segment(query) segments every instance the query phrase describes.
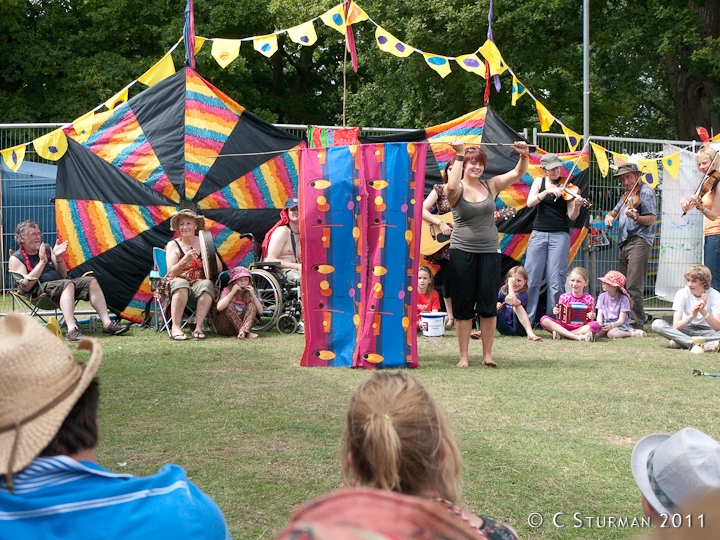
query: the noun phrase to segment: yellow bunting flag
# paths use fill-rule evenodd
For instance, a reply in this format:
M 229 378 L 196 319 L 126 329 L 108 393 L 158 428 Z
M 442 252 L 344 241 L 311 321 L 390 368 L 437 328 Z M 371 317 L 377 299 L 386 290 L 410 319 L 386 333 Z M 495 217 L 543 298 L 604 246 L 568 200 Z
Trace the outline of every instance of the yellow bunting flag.
M 79 137 L 82 142 L 86 142 L 93 131 L 93 127 L 95 118 L 95 114 L 94 111 L 91 111 L 80 117 L 73 122 L 73 128 Z
M 712 142 L 720 142 L 720 133 L 714 136 L 709 140 Z
M 628 163 L 630 158 L 626 155 L 617 153 L 616 152 L 612 152 L 613 160 L 615 166 L 618 167 L 620 166 Z
M 137 79 L 138 81 L 147 86 L 150 87 L 175 73 L 175 67 L 172 58 L 171 53 L 167 53 L 162 59 Z
M 638 160 L 638 166 L 642 173 L 642 178 L 644 182 L 654 189 L 659 183 L 659 175 L 658 171 L 657 160 L 653 159 L 648 160 Z
M 293 27 L 287 30 L 288 35 L 292 41 L 301 45 L 308 46 L 312 45 L 317 41 L 317 37 L 312 20 Z
M 204 44 L 206 40 L 206 38 L 199 36 L 195 36 L 194 54 L 196 54 L 200 51 Z
M 455 60 L 462 68 L 469 72 L 471 72 L 484 77 L 485 75 L 485 70 L 484 63 L 477 55 L 473 54 L 468 54 L 456 57 Z
M 335 29 L 342 34 L 345 35 L 346 31 L 346 23 L 344 13 L 344 8 L 343 4 L 339 4 L 319 17 L 328 26 Z
M 351 1 L 350 5 L 346 19 L 346 24 L 350 25 L 367 20 L 369 18 L 362 8 L 361 8 L 353 1 Z
M 582 138 L 580 135 L 561 123 L 561 126 L 571 151 L 575 152 Z
M 216 38 L 213 42 L 211 53 L 217 62 L 222 68 L 226 67 L 236 59 L 239 54 L 239 52 L 241 41 L 236 39 L 224 39 Z
M 24 159 L 26 145 L 22 144 L 17 146 L 2 150 L 0 153 L 2 156 L 5 163 L 12 171 L 17 172 Z
M 501 55 L 495 44 L 490 40 L 488 39 L 479 50 L 479 51 L 488 62 L 490 67 L 490 75 L 502 74 L 507 68 Z
M 276 33 L 263 36 L 257 36 L 253 37 L 253 48 L 262 54 L 267 57 L 271 57 L 278 49 L 278 42 Z
M 512 92 L 512 106 L 516 106 L 516 103 L 519 98 L 527 92 L 527 88 L 520 82 L 513 73 Z
M 378 25 L 376 28 L 375 37 L 379 48 L 383 51 L 403 58 L 408 56 L 414 52 L 414 48 L 401 42 L 391 34 Z
M 680 152 L 675 153 L 670 155 L 662 158 L 662 160 L 665 170 L 667 170 L 674 179 L 677 179 L 679 171 L 680 163 Z
M 32 142 L 37 153 L 42 157 L 49 160 L 55 161 L 61 158 L 67 150 L 68 145 L 66 136 L 62 128 L 59 128 L 50 133 L 36 139 Z
M 591 145 L 595 155 L 597 163 L 603 177 L 607 176 L 609 169 L 609 163 L 606 152 L 606 149 L 603 147 L 591 142 Z
M 113 110 L 124 103 L 128 101 L 128 87 L 126 87 L 106 101 L 104 104 L 109 110 Z
M 439 74 L 444 79 L 451 71 L 449 61 L 447 57 L 437 55 L 423 52 L 423 55 L 427 64 Z
M 555 120 L 555 118 L 540 102 L 536 100 L 535 102 L 539 119 L 541 126 L 541 130 L 544 132 L 548 131 Z

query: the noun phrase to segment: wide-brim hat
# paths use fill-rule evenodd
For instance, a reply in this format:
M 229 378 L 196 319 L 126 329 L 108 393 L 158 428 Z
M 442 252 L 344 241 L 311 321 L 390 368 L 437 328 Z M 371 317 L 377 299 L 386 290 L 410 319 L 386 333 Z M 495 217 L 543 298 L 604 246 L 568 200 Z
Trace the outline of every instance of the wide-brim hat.
M 618 171 L 612 177 L 618 177 L 630 172 L 641 173 L 638 167 L 635 163 L 626 163 L 618 167 Z
M 198 230 L 204 230 L 205 226 L 205 221 L 204 217 L 196 214 L 192 210 L 188 209 L 181 210 L 171 218 L 170 224 L 171 230 L 176 231 L 178 230 L 178 226 L 179 220 L 183 217 L 187 217 L 196 221 Z
M 550 170 L 560 166 L 562 166 L 562 162 L 558 158 L 557 154 L 551 153 L 547 153 L 542 156 L 540 160 L 540 167 L 546 170 Z
M 627 294 L 627 292 L 624 286 L 626 283 L 626 277 L 620 272 L 616 270 L 609 270 L 604 277 L 597 278 L 602 282 L 606 283 L 612 286 L 617 287 L 624 293 Z
M 229 274 L 228 283 L 231 283 L 243 277 L 249 277 L 252 281 L 252 276 L 249 270 L 244 267 L 240 266 L 232 269 Z
M 90 350 L 90 359 L 84 364 L 79 364 L 64 341 L 25 314 L 9 313 L 0 319 L 0 474 L 16 473 L 27 467 L 53 439 L 72 408 L 96 375 L 102 358 L 102 350 L 98 340 L 86 338 L 79 342 L 78 349 Z
M 672 514 L 687 508 L 696 499 L 720 488 L 720 443 L 695 428 L 687 427 L 672 435 L 666 434 L 652 434 L 641 439 L 634 447 L 631 458 L 631 470 L 639 489 L 650 505 L 660 514 Z

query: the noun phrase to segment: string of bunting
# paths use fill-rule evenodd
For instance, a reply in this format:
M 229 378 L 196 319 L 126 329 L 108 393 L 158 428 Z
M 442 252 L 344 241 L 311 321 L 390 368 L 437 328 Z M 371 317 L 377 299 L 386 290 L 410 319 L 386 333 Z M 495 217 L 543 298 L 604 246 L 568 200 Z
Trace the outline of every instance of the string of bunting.
M 414 53 L 421 54 L 430 68 L 444 78 L 451 73 L 451 61 L 455 62 L 465 70 L 485 78 L 486 74 L 485 63 L 476 55 L 480 53 L 487 62 L 490 76 L 495 77 L 497 89 L 499 85 L 498 76 L 507 71 L 512 75 L 512 106 L 525 94 L 534 99 L 542 132 L 549 131 L 553 123 L 558 123 L 561 127 L 571 152 L 575 151 L 582 140 L 582 136 L 560 122 L 520 81 L 516 75 L 505 62 L 499 50 L 491 38 L 490 31 L 484 44 L 472 53 L 452 57 L 426 52 L 401 41 L 370 18 L 360 6 L 351 0 L 348 10 L 342 2 L 319 16 L 291 28 L 276 31 L 271 34 L 234 39 L 194 37 L 194 54 L 199 53 L 206 41 L 212 41 L 211 54 L 223 70 L 238 57 L 241 43 L 252 41 L 254 50 L 270 58 L 278 49 L 278 35 L 286 33 L 292 41 L 302 46 L 311 46 L 318 40 L 313 22 L 320 20 L 327 26 L 345 35 L 349 26 L 366 20 L 376 26 L 375 37 L 377 46 L 383 51 L 401 58 L 407 57 Z M 133 81 L 107 100 L 72 122 L 32 141 L 6 149 L 0 150 L 0 154 L 8 168 L 16 172 L 24 160 L 26 147 L 32 143 L 38 155 L 48 160 L 55 161 L 60 159 L 67 149 L 67 142 L 64 130 L 71 126 L 84 142 L 88 139 L 97 120 L 96 115 L 102 107 L 110 111 L 128 101 L 129 90 L 137 81 L 149 87 L 176 73 L 171 54 L 183 40 L 182 36 L 161 59 L 137 79 Z M 590 142 L 603 178 L 609 173 L 608 153 L 612 154 L 616 166 L 629 161 L 629 157 L 609 151 L 597 144 Z M 646 178 L 648 184 L 654 187 L 659 183 L 657 160 L 639 160 L 638 166 L 649 172 Z M 680 165 L 679 153 L 662 158 L 663 166 L 676 179 Z M 710 140 L 720 143 L 720 134 Z

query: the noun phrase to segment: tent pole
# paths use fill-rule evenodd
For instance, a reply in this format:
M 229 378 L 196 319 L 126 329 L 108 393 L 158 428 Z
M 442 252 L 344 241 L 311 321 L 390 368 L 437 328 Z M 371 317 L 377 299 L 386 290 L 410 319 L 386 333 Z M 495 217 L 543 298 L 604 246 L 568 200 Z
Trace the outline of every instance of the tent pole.
M 347 72 L 346 74 L 347 68 L 347 64 L 348 48 L 346 43 L 344 52 L 343 73 L 343 128 L 347 127 L 346 126 L 346 110 L 347 88 Z
M 590 81 L 589 70 L 590 66 L 589 62 L 590 26 L 590 0 L 583 0 L 583 138 L 588 142 L 590 134 Z

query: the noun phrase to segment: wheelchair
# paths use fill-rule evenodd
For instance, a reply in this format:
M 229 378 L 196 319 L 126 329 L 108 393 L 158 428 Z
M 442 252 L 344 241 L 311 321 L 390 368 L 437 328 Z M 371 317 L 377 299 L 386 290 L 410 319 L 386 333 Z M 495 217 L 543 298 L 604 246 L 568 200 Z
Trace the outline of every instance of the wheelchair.
M 297 330 L 300 314 L 302 309 L 300 289 L 300 283 L 295 284 L 288 280 L 285 274 L 279 267 L 280 262 L 261 262 L 261 247 L 251 233 L 244 233 L 240 238 L 249 238 L 253 242 L 254 262 L 249 265 L 249 269 L 254 287 L 257 295 L 264 307 L 262 313 L 258 313 L 256 323 L 251 329 L 256 332 L 268 331 L 275 327 L 281 334 L 292 334 Z M 222 286 L 227 286 L 228 272 L 223 272 L 219 278 Z

